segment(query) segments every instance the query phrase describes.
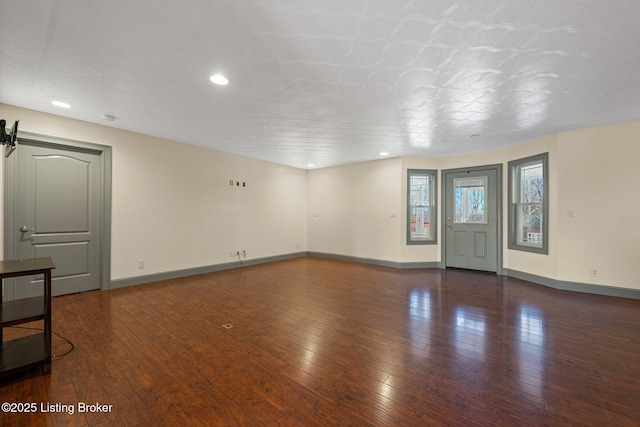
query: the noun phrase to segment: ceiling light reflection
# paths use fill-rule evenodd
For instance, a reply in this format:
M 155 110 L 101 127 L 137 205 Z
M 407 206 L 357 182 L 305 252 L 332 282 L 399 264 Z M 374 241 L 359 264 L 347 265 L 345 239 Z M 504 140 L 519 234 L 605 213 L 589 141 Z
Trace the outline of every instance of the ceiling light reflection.
M 394 413 L 398 406 L 394 398 L 395 390 L 391 386 L 384 382 L 379 385 L 378 402 L 379 408 L 383 408 L 385 416 L 381 419 L 381 423 L 386 423 L 388 420 L 387 415 L 391 415 Z M 375 415 L 379 414 L 379 411 L 375 410 Z

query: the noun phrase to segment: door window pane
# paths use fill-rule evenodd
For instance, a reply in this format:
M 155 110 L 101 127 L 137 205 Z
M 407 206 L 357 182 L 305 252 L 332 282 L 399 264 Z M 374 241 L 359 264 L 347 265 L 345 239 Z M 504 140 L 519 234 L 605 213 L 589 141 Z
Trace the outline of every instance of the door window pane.
M 454 189 L 455 217 L 454 222 L 460 224 L 487 224 L 486 202 L 488 177 L 484 176 L 482 177 L 458 178 L 454 179 Z

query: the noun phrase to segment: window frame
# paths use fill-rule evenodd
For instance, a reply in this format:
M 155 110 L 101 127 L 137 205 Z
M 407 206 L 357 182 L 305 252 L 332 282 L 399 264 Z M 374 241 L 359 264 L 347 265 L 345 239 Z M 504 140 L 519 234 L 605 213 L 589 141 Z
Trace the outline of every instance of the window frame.
M 406 206 L 407 210 L 406 221 L 406 245 L 433 245 L 437 244 L 437 215 L 438 211 L 437 200 L 437 179 L 438 171 L 430 169 L 407 169 L 407 187 Z M 428 206 L 429 210 L 429 227 L 430 237 L 427 239 L 417 239 L 412 237 L 411 226 L 411 213 L 414 206 L 411 203 L 411 181 L 413 176 L 426 176 L 430 180 L 429 197 L 429 204 L 424 206 Z M 422 206 L 424 205 L 414 205 L 417 206 Z
M 548 254 L 549 242 L 549 187 L 548 153 L 539 154 L 507 162 L 509 174 L 508 181 L 508 249 L 518 250 L 528 252 L 543 254 Z M 540 162 L 542 165 L 543 190 L 542 205 L 542 225 L 541 229 L 542 237 L 542 246 L 537 246 L 529 245 L 518 242 L 517 228 L 519 225 L 516 220 L 516 212 L 521 188 L 520 171 L 522 167 Z

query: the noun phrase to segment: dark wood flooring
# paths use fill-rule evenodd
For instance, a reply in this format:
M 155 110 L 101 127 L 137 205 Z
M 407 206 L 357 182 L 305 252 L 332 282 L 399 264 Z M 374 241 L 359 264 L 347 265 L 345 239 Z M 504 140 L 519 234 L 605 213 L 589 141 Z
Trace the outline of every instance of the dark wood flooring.
M 64 296 L 53 299 L 53 329 L 76 344 L 73 353 L 54 359 L 51 375 L 29 374 L 0 382 L 0 402 L 35 402 L 40 407 L 37 413 L 0 413 L 0 425 L 181 426 L 418 426 L 441 425 L 464 426 L 568 426 L 640 425 L 640 301 L 559 291 L 517 280 L 488 274 L 449 270 L 401 270 L 328 259 L 307 257 L 120 289 Z M 113 405 L 109 413 L 79 412 L 80 403 Z M 69 345 L 54 336 L 54 353 L 64 353 Z M 57 404 L 71 406 L 73 411 L 54 412 Z M 52 411 L 40 412 L 42 403 Z

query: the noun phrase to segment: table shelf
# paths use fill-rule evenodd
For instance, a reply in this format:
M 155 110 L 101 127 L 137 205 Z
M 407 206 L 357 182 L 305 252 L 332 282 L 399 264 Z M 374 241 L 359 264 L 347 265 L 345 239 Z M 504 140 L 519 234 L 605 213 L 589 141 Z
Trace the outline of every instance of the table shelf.
M 44 297 L 33 297 L 17 300 L 4 302 L 0 307 L 0 324 L 2 327 L 6 327 L 38 320 L 45 320 L 47 313 L 46 303 Z
M 43 282 L 44 290 L 43 296 L 7 301 L 0 301 L 0 379 L 22 371 L 42 367 L 45 374 L 50 372 L 52 355 L 51 350 L 51 270 L 56 267 L 50 257 L 4 261 L 0 261 L 0 286 L 5 278 L 43 274 L 44 278 Z M 20 338 L 3 341 L 3 329 L 28 323 L 34 321 L 44 321 L 43 332 Z
M 0 349 L 0 372 L 11 372 L 19 370 L 27 370 L 33 367 L 41 365 L 48 357 L 46 345 L 46 336 L 44 332 L 4 342 Z

